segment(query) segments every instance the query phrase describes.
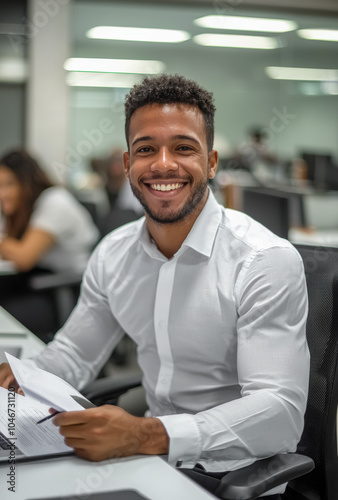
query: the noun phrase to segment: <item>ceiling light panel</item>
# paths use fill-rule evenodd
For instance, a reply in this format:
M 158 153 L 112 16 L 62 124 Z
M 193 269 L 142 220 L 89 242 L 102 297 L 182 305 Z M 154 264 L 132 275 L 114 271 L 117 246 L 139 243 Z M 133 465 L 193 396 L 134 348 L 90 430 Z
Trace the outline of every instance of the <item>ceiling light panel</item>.
M 327 41 L 338 42 L 338 30 L 324 29 L 304 29 L 296 31 L 298 32 L 296 33 L 302 38 L 310 40 Z
M 259 18 L 234 16 L 210 15 L 194 20 L 195 24 L 201 27 L 206 28 L 229 30 L 257 31 L 264 32 L 270 32 L 279 33 L 291 31 L 297 29 L 297 24 L 293 21 L 278 19 Z
M 24 60 L 11 58 L 4 58 L 0 60 L 0 82 L 21 83 L 26 81 L 28 72 L 26 63 Z
M 274 49 L 278 47 L 277 39 L 270 37 L 250 36 L 240 35 L 206 34 L 200 34 L 193 38 L 194 42 L 200 45 L 206 46 L 227 47 L 239 48 L 252 49 Z
M 154 60 L 140 60 L 118 59 L 108 59 L 86 58 L 71 58 L 66 60 L 64 67 L 67 71 L 88 72 L 117 73 L 126 73 L 149 74 L 159 74 L 165 70 L 165 66 L 163 62 Z
M 292 80 L 315 81 L 338 81 L 338 70 L 332 69 L 307 68 L 289 67 L 276 67 L 270 66 L 265 69 L 266 73 L 269 77 L 273 79 L 284 80 Z
M 86 35 L 88 38 L 130 41 L 146 42 L 169 43 L 181 43 L 191 38 L 190 34 L 186 31 L 166 29 L 143 28 L 131 27 L 107 26 L 98 26 L 89 30 Z
M 66 82 L 69 86 L 84 87 L 103 87 L 126 88 L 130 88 L 139 81 L 141 75 L 133 74 L 123 74 L 101 73 L 69 72 L 66 76 Z

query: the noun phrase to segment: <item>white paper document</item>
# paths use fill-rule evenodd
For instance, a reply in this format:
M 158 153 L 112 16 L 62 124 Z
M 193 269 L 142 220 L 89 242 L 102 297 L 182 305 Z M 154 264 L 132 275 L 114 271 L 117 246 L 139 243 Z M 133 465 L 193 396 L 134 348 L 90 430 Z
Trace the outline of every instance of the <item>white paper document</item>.
M 9 354 L 5 353 L 16 380 L 21 388 L 25 395 L 14 394 L 10 389 L 0 388 L 0 462 L 4 461 L 7 456 L 5 450 L 1 448 L 1 441 L 10 445 L 16 446 L 18 458 L 44 456 L 72 452 L 72 448 L 65 445 L 64 439 L 59 432 L 59 428 L 54 425 L 51 418 L 39 423 L 37 423 L 50 415 L 49 409 L 53 408 L 59 412 L 68 411 L 80 411 L 93 405 L 69 384 L 55 375 L 38 368 L 33 367 Z
M 69 384 L 57 376 L 44 370 L 37 368 L 28 366 L 22 361 L 7 353 L 5 354 L 15 377 L 24 394 L 33 398 L 44 404 L 48 405 L 58 411 L 70 411 L 83 410 L 89 402 L 75 389 Z M 78 401 L 82 401 L 81 405 Z
M 54 426 L 51 419 L 39 424 L 36 423 L 49 414 L 49 406 L 40 403 L 28 396 L 15 395 L 15 404 L 11 403 L 11 407 L 7 411 L 8 405 L 8 390 L 4 388 L 0 387 L 0 432 L 13 443 L 24 456 L 46 455 L 58 453 L 71 452 L 73 449 L 64 444 L 64 438 L 60 435 L 58 427 Z

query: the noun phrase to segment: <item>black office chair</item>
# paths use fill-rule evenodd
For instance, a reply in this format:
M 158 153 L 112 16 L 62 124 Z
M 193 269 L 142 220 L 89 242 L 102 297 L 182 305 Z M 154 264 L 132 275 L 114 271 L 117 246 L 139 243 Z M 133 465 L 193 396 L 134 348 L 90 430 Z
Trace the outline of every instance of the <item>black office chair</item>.
M 131 209 L 120 209 L 113 206 L 105 216 L 98 219 L 97 222 L 97 226 L 99 229 L 102 238 L 103 237 L 115 229 L 125 224 L 133 221 L 141 217 L 141 214 L 138 213 Z
M 310 384 L 304 431 L 295 454 L 278 455 L 267 459 L 257 461 L 250 466 L 231 472 L 224 477 L 216 493 L 218 497 L 227 500 L 252 500 L 278 485 L 289 482 L 282 500 L 338 500 L 338 472 L 336 418 L 338 399 L 338 375 L 337 371 L 338 351 L 338 248 L 320 248 L 304 245 L 296 245 L 304 261 L 309 298 L 309 313 L 307 325 L 307 337 L 311 355 Z M 116 403 L 118 396 L 123 392 L 142 383 L 139 377 L 132 377 L 121 386 L 119 382 L 103 379 L 94 382 L 87 387 L 85 393 L 95 404 Z
M 303 259 L 305 268 L 309 299 L 309 315 L 307 325 L 307 336 L 311 357 L 310 381 L 308 403 L 305 418 L 305 428 L 297 451 L 311 457 L 315 463 L 315 469 L 309 474 L 290 483 L 285 496 L 285 500 L 338 500 L 338 477 L 337 434 L 336 423 L 338 399 L 338 255 L 338 248 L 318 247 L 303 245 L 295 245 Z
M 67 319 L 76 304 L 79 295 L 82 277 L 79 273 L 60 273 L 38 272 L 21 273 L 11 276 L 1 277 L 0 281 L 3 291 L 0 296 L 0 305 L 4 307 L 8 312 L 42 340 L 47 343 L 53 339 L 54 335 Z

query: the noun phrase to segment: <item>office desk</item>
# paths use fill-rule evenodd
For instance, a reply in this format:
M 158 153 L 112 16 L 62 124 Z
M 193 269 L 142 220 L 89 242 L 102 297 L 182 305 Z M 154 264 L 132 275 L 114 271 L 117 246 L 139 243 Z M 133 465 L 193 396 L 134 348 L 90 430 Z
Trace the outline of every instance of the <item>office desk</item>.
M 113 491 L 127 489 L 134 489 L 150 500 L 215 500 L 215 497 L 204 490 L 156 456 L 144 456 L 93 463 L 74 457 L 65 457 L 61 459 L 51 459 L 43 461 L 16 464 L 16 493 L 4 489 L 4 481 L 1 482 L 1 500 L 24 500 L 50 498 L 67 495 L 73 500 L 78 500 L 78 496 L 82 494 L 89 500 L 94 492 L 105 491 Z M 6 465 L 1 465 L 0 470 L 0 477 L 5 475 Z
M 6 348 L 12 348 L 21 347 L 21 358 L 35 355 L 42 351 L 45 345 L 40 339 L 33 334 L 0 306 L 0 350 L 6 350 Z
M 321 229 L 307 230 L 294 228 L 290 228 L 288 238 L 293 244 L 303 244 L 316 246 L 321 247 L 338 247 L 338 229 Z

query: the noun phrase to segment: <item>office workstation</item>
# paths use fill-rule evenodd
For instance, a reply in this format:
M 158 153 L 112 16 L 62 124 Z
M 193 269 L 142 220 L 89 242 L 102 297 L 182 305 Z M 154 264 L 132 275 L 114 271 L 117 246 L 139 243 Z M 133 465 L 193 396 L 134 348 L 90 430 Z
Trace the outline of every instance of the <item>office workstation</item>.
M 59 458 L 48 458 L 32 461 L 20 461 L 19 457 L 15 466 L 16 472 L 16 486 L 14 494 L 6 488 L 8 469 L 8 463 L 0 463 L 0 473 L 1 497 L 5 500 L 12 498 L 19 500 L 57 498 L 88 498 L 89 494 L 94 499 L 94 494 L 102 492 L 110 492 L 113 499 L 113 491 L 125 492 L 126 497 L 116 495 L 116 499 L 123 498 L 128 499 L 128 490 L 136 491 L 135 496 L 130 496 L 131 500 L 145 499 L 172 499 L 172 495 L 179 499 L 194 498 L 202 500 L 207 500 L 213 497 L 170 467 L 161 457 L 138 457 L 127 459 L 114 459 L 99 463 L 90 463 L 73 456 Z M 0 308 L 0 362 L 6 362 L 5 351 L 19 358 L 25 358 L 36 355 L 43 349 L 44 343 L 11 316 L 2 308 Z
M 202 498 L 292 500 L 335 500 L 338 488 L 333 472 L 337 465 L 336 432 L 336 360 L 335 314 L 338 231 L 337 69 L 335 61 L 337 9 L 333 2 L 270 2 L 263 6 L 259 1 L 227 2 L 136 2 L 75 0 L 71 2 L 18 0 L 0 6 L 0 101 L 8 121 L 0 124 L 0 257 L 0 322 L 1 362 L 5 362 L 4 351 L 21 359 L 33 356 L 35 367 L 59 375 L 95 405 L 111 405 L 100 410 L 87 406 L 80 416 L 60 407 L 52 422 L 76 455 L 23 462 L 18 459 L 15 498 L 24 500 L 92 497 L 96 500 L 146 498 Z M 120 370 L 128 376 L 123 390 L 143 384 L 146 397 L 135 414 L 119 402 L 116 376 Z M 153 431 L 131 451 L 120 444 L 116 436 L 141 432 L 145 420 Z M 19 175 L 21 171 L 31 172 L 30 180 Z M 306 406 L 308 372 L 310 376 L 309 398 Z M 12 376 L 2 366 L 0 377 Z M 307 326 L 307 292 L 310 306 Z M 102 421 L 111 426 L 108 434 Z

